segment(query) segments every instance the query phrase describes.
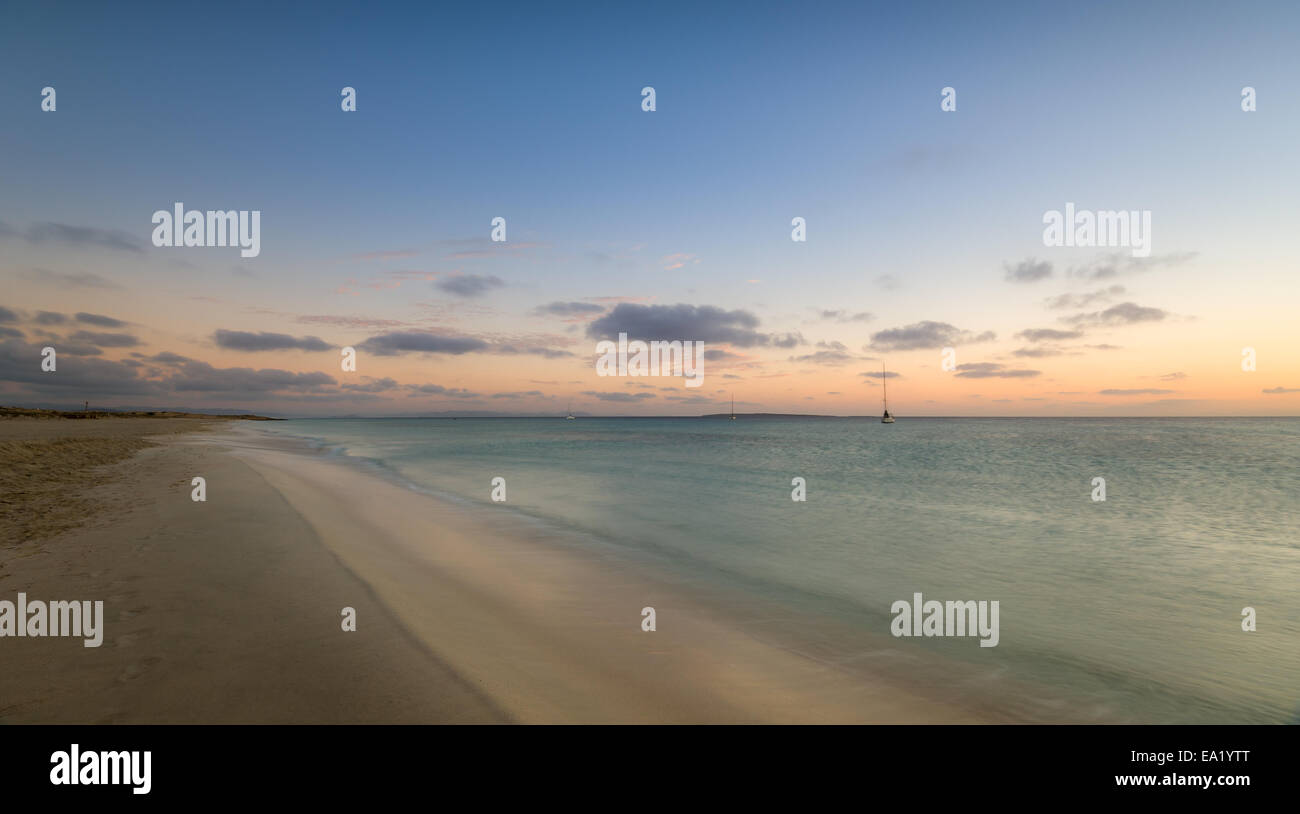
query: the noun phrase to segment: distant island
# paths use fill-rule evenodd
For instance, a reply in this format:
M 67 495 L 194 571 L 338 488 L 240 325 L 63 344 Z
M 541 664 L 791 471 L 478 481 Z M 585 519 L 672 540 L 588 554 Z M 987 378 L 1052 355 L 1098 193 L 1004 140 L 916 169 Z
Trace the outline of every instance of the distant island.
M 122 411 L 96 410 L 66 411 L 49 409 L 10 407 L 0 407 L 0 418 L 72 419 L 135 418 L 194 418 L 265 421 L 285 420 L 250 414 L 215 414 L 173 411 Z

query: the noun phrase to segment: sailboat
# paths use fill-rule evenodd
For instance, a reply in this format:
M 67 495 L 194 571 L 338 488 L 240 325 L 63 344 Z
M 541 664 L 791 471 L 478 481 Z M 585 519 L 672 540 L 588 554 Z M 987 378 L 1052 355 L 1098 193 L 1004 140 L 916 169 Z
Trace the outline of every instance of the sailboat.
M 731 397 L 731 411 L 729 419 L 735 422 L 736 416 L 734 410 L 734 392 Z
M 895 420 L 888 410 L 887 405 L 887 374 L 883 362 L 882 363 L 882 401 L 884 408 L 883 415 L 881 421 L 883 423 L 895 423 Z
M 576 420 L 576 417 L 572 414 L 571 407 L 571 399 L 568 404 L 568 407 L 566 411 L 566 420 Z

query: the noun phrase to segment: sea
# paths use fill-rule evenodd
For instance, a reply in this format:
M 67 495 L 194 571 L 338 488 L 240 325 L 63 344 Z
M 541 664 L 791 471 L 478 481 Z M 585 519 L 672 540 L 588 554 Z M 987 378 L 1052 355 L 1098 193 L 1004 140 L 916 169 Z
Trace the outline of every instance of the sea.
M 901 418 L 891 426 L 869 418 L 743 417 L 724 418 L 444 418 L 306 419 L 260 424 L 258 430 L 295 438 L 319 452 L 474 510 L 509 511 L 547 528 L 577 550 L 622 551 L 629 566 L 671 573 L 698 595 L 749 596 L 790 612 L 782 634 L 794 648 L 850 630 L 874 641 L 870 658 L 916 671 L 916 680 L 940 692 L 949 681 L 959 696 L 977 696 L 1010 720 L 1158 723 L 1300 723 L 1300 419 L 1234 418 L 1029 419 Z M 997 647 L 980 647 L 975 637 L 893 637 L 894 603 L 920 593 L 926 601 L 998 601 L 1000 609 Z M 495 478 L 504 479 L 505 502 L 492 501 Z

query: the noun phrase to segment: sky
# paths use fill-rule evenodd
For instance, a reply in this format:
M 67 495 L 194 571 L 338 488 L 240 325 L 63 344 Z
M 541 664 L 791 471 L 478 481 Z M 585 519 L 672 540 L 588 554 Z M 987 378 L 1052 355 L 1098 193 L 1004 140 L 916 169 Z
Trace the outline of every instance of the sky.
M 1040 3 L 598 4 L 99 4 L 7 2 L 0 20 L 0 403 L 21 406 L 228 409 L 284 416 L 473 414 L 695 415 L 729 410 L 807 414 L 879 414 L 882 367 L 889 371 L 889 409 L 899 416 L 1295 415 L 1300 412 L 1295 132 L 1300 132 L 1300 8 L 1291 3 L 1090 3 L 1075 9 Z M 684 378 L 598 376 L 595 345 L 623 330 L 631 339 L 705 342 L 704 385 L 687 388 Z M 260 211 L 260 254 L 244 258 L 236 247 L 156 247 L 153 213 L 185 209 Z M 1072 203 L 1076 210 L 1150 212 L 1150 255 L 1122 246 L 1045 246 L 1043 217 Z M 356 89 L 356 111 L 342 111 L 342 88 Z M 56 370 L 42 371 L 43 348 L 56 348 Z M 356 371 L 341 369 L 343 348 L 355 348 Z M 491 240 L 493 219 L 505 218 L 506 240 Z M 1256 110 L 1243 111 L 1243 87 L 1255 88 Z M 806 241 L 792 241 L 793 218 L 804 218 Z M 942 110 L 943 88 L 955 90 L 956 110 Z M 43 110 L 43 88 L 55 88 L 55 110 Z M 654 88 L 655 110 L 643 110 L 644 87 Z

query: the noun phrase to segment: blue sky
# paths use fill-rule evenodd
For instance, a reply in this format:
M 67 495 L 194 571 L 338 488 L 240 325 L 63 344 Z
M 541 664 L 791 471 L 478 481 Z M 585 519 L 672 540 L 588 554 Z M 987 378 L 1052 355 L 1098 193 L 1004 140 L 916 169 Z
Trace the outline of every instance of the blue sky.
M 800 330 L 807 313 L 841 306 L 876 316 L 860 333 L 807 338 L 861 348 L 875 330 L 932 319 L 1007 336 L 1044 318 L 1033 310 L 1046 292 L 1007 288 L 1002 266 L 1042 254 L 1041 213 L 1074 200 L 1080 207 L 1153 210 L 1158 254 L 1193 254 L 1198 259 L 1135 294 L 1183 316 L 1239 324 L 1252 302 L 1296 296 L 1294 252 L 1283 236 L 1294 229 L 1300 13 L 1292 4 L 1096 3 L 1072 9 L 1046 4 L 535 4 L 103 4 L 11 3 L 0 26 L 1 222 L 18 231 L 41 221 L 74 224 L 149 238 L 149 214 L 178 200 L 199 208 L 245 208 L 263 211 L 263 253 L 255 263 L 146 248 L 143 257 L 84 256 L 59 248 L 4 244 L 8 275 L 51 266 L 93 268 L 162 309 L 170 296 L 222 299 L 266 320 L 264 329 L 297 333 L 282 314 L 357 313 L 406 320 L 413 287 L 340 295 L 392 271 L 495 275 L 501 288 L 469 304 L 442 297 L 464 331 L 500 331 L 543 302 L 609 298 L 747 309 L 774 331 Z M 448 248 L 484 236 L 494 216 L 507 217 L 511 241 L 537 246 L 464 267 Z M 21 289 L 11 307 L 52 308 L 60 293 Z M 1238 100 L 1244 85 L 1257 87 L 1260 111 L 1243 115 Z M 58 89 L 58 112 L 41 113 L 38 93 L 46 84 Z M 808 219 L 808 243 L 789 241 L 791 217 Z M 357 88 L 358 112 L 341 114 L 339 89 Z M 943 86 L 957 88 L 957 113 L 938 110 Z M 645 84 L 658 92 L 654 114 L 639 109 Z M 228 326 L 234 312 L 213 309 L 211 330 Z M 1274 324 L 1269 305 L 1253 321 Z M 376 252 L 409 253 L 377 262 Z

